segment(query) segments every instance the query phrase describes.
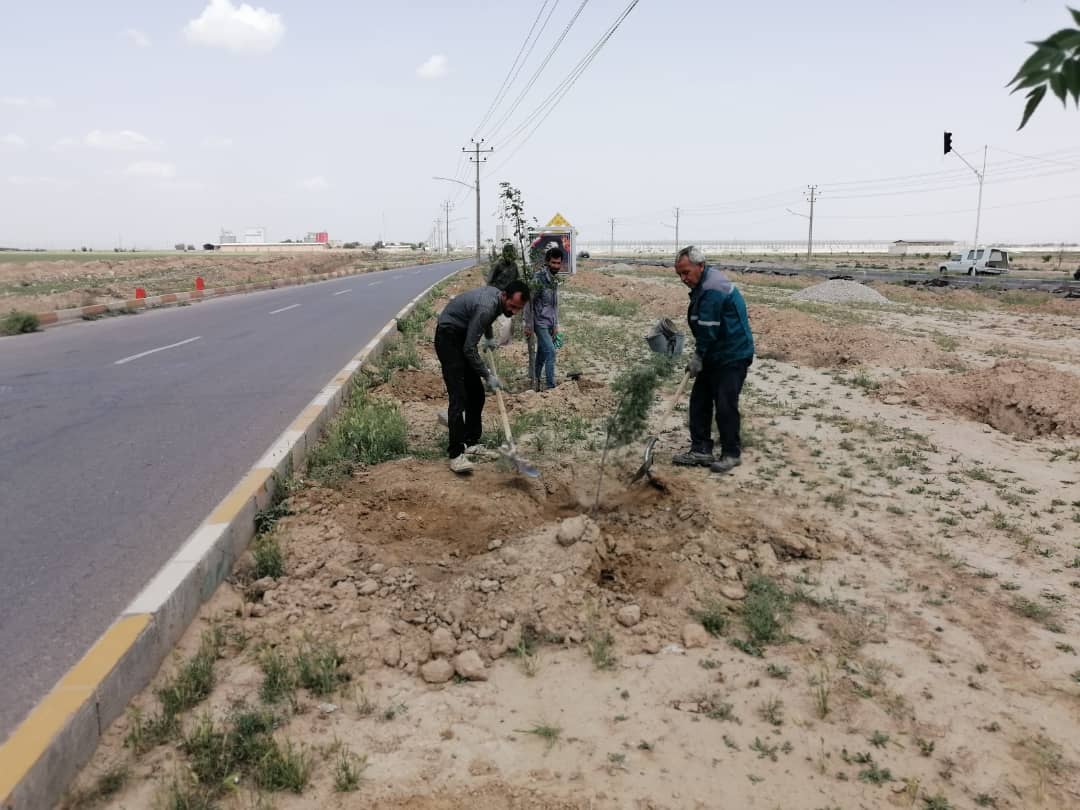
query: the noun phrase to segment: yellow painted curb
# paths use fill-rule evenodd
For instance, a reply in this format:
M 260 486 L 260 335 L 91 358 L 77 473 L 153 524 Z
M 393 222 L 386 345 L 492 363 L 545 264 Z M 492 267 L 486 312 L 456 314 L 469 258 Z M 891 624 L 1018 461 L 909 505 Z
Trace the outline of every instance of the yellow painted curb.
M 0 802 L 6 801 L 11 793 L 47 749 L 51 742 L 64 727 L 69 718 L 93 695 L 104 679 L 113 669 L 152 619 L 149 615 L 126 616 L 113 624 L 81 660 L 32 711 L 0 748 Z

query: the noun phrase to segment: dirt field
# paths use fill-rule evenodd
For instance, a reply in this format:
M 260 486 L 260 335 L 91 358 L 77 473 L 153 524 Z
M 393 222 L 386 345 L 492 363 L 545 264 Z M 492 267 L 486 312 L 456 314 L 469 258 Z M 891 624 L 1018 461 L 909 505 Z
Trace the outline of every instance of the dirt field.
M 121 301 L 135 297 L 135 287 L 143 287 L 149 296 L 194 290 L 196 277 L 202 276 L 207 287 L 227 286 L 331 272 L 351 268 L 358 270 L 376 270 L 418 263 L 438 258 L 425 253 L 407 254 L 380 254 L 357 250 L 335 250 L 317 254 L 286 254 L 242 255 L 194 252 L 144 257 L 134 254 L 76 254 L 70 259 L 61 258 L 56 254 L 43 254 L 47 260 L 36 261 L 32 255 L 20 254 L 17 258 L 0 253 L 0 313 L 17 310 L 39 313 L 53 310 Z
M 523 344 L 503 348 L 499 362 L 521 448 L 543 470 L 539 483 L 508 475 L 493 455 L 468 480 L 454 477 L 442 456 L 444 395 L 426 324 L 413 356 L 395 351 L 372 376 L 371 398 L 395 403 L 406 420 L 408 455 L 358 469 L 332 486 L 301 479 L 258 548 L 282 549 L 284 572 L 259 578 L 261 560 L 248 553 L 128 715 L 115 723 L 69 799 L 68 807 L 377 808 L 423 809 L 748 808 L 802 810 L 1080 807 L 1080 624 L 1080 302 L 879 286 L 893 307 L 812 304 L 789 299 L 801 281 L 741 277 L 759 350 L 743 393 L 745 463 L 727 476 L 671 467 L 668 458 L 687 443 L 684 406 L 662 427 L 658 472 L 664 488 L 624 483 L 640 461 L 641 441 L 611 454 L 596 510 L 597 476 L 605 419 L 615 405 L 610 378 L 646 356 L 642 335 L 657 316 L 683 317 L 687 292 L 670 273 L 593 264 L 564 286 L 560 386 L 542 395 L 523 390 Z M 494 403 L 485 414 L 487 446 L 499 444 Z M 453 288 L 476 284 L 475 270 Z

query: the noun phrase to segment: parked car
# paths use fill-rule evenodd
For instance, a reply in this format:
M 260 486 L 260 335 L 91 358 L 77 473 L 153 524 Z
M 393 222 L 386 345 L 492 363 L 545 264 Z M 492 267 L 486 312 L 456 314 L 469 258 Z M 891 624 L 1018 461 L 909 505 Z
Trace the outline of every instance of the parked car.
M 1001 248 L 988 247 L 969 250 L 965 253 L 955 253 L 939 265 L 939 273 L 944 275 L 950 272 L 962 273 L 971 276 L 982 274 L 1000 274 L 1009 272 L 1009 253 Z
M 589 259 L 591 254 L 587 251 L 581 250 L 577 255 L 577 259 Z

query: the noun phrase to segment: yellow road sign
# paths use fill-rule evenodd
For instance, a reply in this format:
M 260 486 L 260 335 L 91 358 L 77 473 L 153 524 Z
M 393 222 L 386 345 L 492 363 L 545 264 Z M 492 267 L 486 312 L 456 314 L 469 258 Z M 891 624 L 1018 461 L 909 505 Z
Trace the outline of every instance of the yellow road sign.
M 547 223 L 547 227 L 572 227 L 568 221 L 560 213 L 556 213 L 552 219 Z

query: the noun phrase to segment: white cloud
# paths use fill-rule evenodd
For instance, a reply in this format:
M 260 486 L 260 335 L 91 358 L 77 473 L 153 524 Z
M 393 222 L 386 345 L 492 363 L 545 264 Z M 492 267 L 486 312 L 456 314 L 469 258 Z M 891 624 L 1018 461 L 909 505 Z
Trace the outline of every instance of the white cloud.
M 328 188 L 329 184 L 323 176 L 319 175 L 302 180 L 299 185 L 303 188 L 312 191 L 324 190 Z
M 129 165 L 124 172 L 129 176 L 163 179 L 173 179 L 176 175 L 176 168 L 174 164 L 165 162 L 151 161 L 140 161 Z
M 201 147 L 208 149 L 230 149 L 234 144 L 233 139 L 228 137 L 214 136 L 208 136 L 203 139 L 201 143 Z
M 134 28 L 128 28 L 120 34 L 129 40 L 135 47 L 143 49 L 150 47 L 151 41 L 149 37 L 146 33 Z
M 64 137 L 57 140 L 52 147 L 54 151 L 59 151 L 80 146 L 80 141 L 78 138 L 70 137 Z
M 20 107 L 30 107 L 42 109 L 51 108 L 55 106 L 53 99 L 46 97 L 39 97 L 4 96 L 0 98 L 0 105 Z
M 10 133 L 0 137 L 0 146 L 15 148 L 22 148 L 26 146 L 26 140 L 17 134 Z
M 86 135 L 84 139 L 85 145 L 92 148 L 115 151 L 130 151 L 143 150 L 155 147 L 155 143 L 146 136 L 138 132 L 129 130 L 108 131 L 94 130 Z M 66 141 L 71 139 L 61 139 Z
M 188 22 L 184 30 L 185 35 L 190 43 L 214 47 L 219 47 L 238 52 L 265 53 L 275 48 L 284 35 L 285 27 L 279 14 L 243 3 L 236 5 L 230 0 L 211 0 L 200 16 Z
M 441 54 L 435 54 L 430 57 L 421 65 L 416 69 L 416 75 L 422 79 L 436 79 L 445 76 L 448 70 L 448 61 L 446 56 Z
M 9 176 L 7 179 L 10 184 L 21 186 L 60 186 L 65 183 L 56 178 L 41 176 L 36 177 L 30 176 Z

